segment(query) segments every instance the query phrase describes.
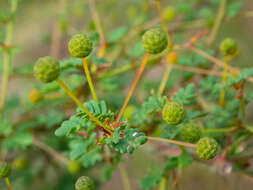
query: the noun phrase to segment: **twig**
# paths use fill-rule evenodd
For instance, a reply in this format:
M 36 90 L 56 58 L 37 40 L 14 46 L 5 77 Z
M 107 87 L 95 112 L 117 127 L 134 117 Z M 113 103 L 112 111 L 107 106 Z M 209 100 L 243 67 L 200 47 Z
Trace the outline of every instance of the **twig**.
M 192 46 L 187 46 L 188 49 L 198 54 L 212 62 L 218 65 L 219 66 L 224 68 L 226 66 L 225 62 L 222 61 L 210 55 L 202 50 Z M 228 70 L 231 72 L 236 74 L 240 74 L 240 70 L 236 68 L 229 65 L 228 66 Z M 249 82 L 253 83 L 253 78 L 251 77 L 247 79 Z
M 6 177 L 5 180 L 5 182 L 8 188 L 8 190 L 12 190 L 12 187 L 10 181 L 8 177 Z
M 56 80 L 58 83 L 65 91 L 78 106 L 89 116 L 91 120 L 92 120 L 98 125 L 102 127 L 106 131 L 110 134 L 112 134 L 113 130 L 112 128 L 106 125 L 101 122 L 86 108 L 78 99 L 74 94 L 65 84 L 62 80 L 58 79 Z
M 124 190 L 131 190 L 130 180 L 129 179 L 125 165 L 122 163 L 120 163 L 119 166 L 119 170 L 121 175 L 122 181 L 124 188 Z
M 207 42 L 210 46 L 212 44 L 215 39 L 217 35 L 217 33 L 221 24 L 222 21 L 225 15 L 226 10 L 226 6 L 227 0 L 220 0 L 220 3 L 218 12 L 213 28 L 208 39 L 207 38 Z
M 91 11 L 92 17 L 97 30 L 99 34 L 101 47 L 100 48 L 98 55 L 100 57 L 102 57 L 104 55 L 106 47 L 106 42 L 102 27 L 98 13 L 96 9 L 96 6 L 94 0 L 89 0 L 89 4 Z
M 34 145 L 48 153 L 52 156 L 66 165 L 68 165 L 69 164 L 70 160 L 65 157 L 60 153 L 55 150 L 42 142 L 37 138 L 34 138 L 33 143 Z
M 124 111 L 132 95 L 137 84 L 138 83 L 143 72 L 147 63 L 149 56 L 149 54 L 146 54 L 138 71 L 134 80 L 134 81 L 131 86 L 130 91 L 129 91 L 127 96 L 122 107 L 118 116 L 116 120 L 116 124 L 117 123 L 119 122 Z
M 83 58 L 82 60 L 83 66 L 86 76 L 88 82 L 93 98 L 97 103 L 98 101 L 98 100 L 95 90 L 92 80 L 89 70 L 88 65 L 86 58 Z
M 174 144 L 183 146 L 192 148 L 196 148 L 196 144 L 193 144 L 180 141 L 175 140 L 167 139 L 156 137 L 148 137 L 150 136 L 147 137 L 148 139 L 149 140 L 161 142 Z
M 9 51 L 5 51 L 4 53 L 3 62 L 3 69 L 2 82 L 1 86 L 2 86 L 1 90 L 0 99 L 0 112 L 2 111 L 4 106 L 6 97 L 8 84 L 10 71 L 11 57 L 12 56 L 10 52 Z M 8 23 L 6 29 L 6 36 L 4 44 L 8 47 L 11 46 L 13 35 L 13 22 L 15 22 L 11 19 Z M 18 1 L 11 1 L 11 12 L 12 16 L 16 12 L 18 5 Z

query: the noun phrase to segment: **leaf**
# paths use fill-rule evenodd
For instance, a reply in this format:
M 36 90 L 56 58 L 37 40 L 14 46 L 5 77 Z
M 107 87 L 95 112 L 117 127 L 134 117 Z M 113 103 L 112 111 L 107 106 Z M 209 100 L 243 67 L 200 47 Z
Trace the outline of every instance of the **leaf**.
M 253 68 L 246 68 L 248 69 L 243 69 L 240 74 L 239 76 L 233 78 L 229 78 L 225 86 L 226 87 L 228 87 L 238 83 L 249 78 L 249 77 L 253 76 Z
M 84 154 L 83 155 L 80 159 L 84 167 L 89 167 L 94 165 L 98 162 L 102 160 L 101 151 L 101 147 L 97 146 L 95 147 L 92 148 L 94 149 L 91 149 Z
M 55 131 L 55 135 L 58 136 L 69 136 L 70 134 L 79 130 L 83 127 L 84 124 L 83 119 L 79 118 L 81 117 L 72 116 L 69 120 L 63 122 L 59 128 Z
M 187 111 L 185 122 L 186 120 L 186 122 L 193 119 L 204 117 L 208 115 L 209 114 L 198 111 Z
M 164 106 L 166 102 L 167 98 L 166 96 L 161 97 L 157 96 L 153 96 L 149 97 L 147 101 L 143 103 L 143 108 L 147 114 L 148 113 L 159 112 Z
M 33 143 L 33 136 L 27 132 L 19 132 L 17 133 L 13 134 L 15 135 L 10 136 L 3 141 L 3 146 L 8 149 L 14 149 L 21 148 L 25 148 Z
M 142 45 L 142 42 L 138 42 L 138 43 L 134 45 L 135 46 L 131 48 L 128 52 L 128 54 L 130 57 L 137 58 L 144 55 L 145 53 L 145 51 Z
M 116 150 L 117 151 L 122 154 L 125 153 L 131 153 L 142 144 L 146 143 L 147 139 L 144 133 L 140 132 L 140 129 L 135 129 L 128 127 L 124 128 L 126 129 L 121 129 L 121 130 L 118 128 L 115 130 L 112 138 L 108 138 L 106 141 L 107 143 L 112 145 Z M 121 137 L 122 135 L 120 134 L 123 134 L 123 137 Z
M 195 102 L 196 98 L 195 89 L 195 85 L 193 83 L 189 84 L 186 88 L 180 88 L 178 92 L 177 92 L 175 96 L 172 97 L 172 100 L 178 102 L 179 102 L 185 105 L 193 104 Z
M 128 29 L 128 28 L 127 26 L 123 26 L 121 27 L 116 29 L 111 32 L 108 38 L 108 42 L 110 43 L 114 43 L 118 41 L 127 33 Z
M 12 129 L 12 125 L 7 121 L 0 117 L 0 135 L 9 135 L 11 133 Z
M 188 166 L 193 162 L 193 158 L 192 157 L 187 151 L 183 151 L 182 153 L 178 158 L 178 168 L 181 173 L 182 171 L 183 168 Z
M 105 101 L 101 101 L 98 103 L 95 101 L 94 100 L 84 103 L 84 106 L 99 120 L 103 122 L 107 120 L 109 120 L 109 121 L 113 120 L 114 114 L 114 113 L 107 109 L 107 107 Z M 79 117 L 80 117 L 85 120 L 83 121 L 87 121 L 89 120 L 89 116 L 80 108 L 78 108 L 77 111 L 76 116 Z
M 227 10 L 228 17 L 234 17 L 238 15 L 238 13 L 242 7 L 242 3 L 240 2 L 231 2 L 228 6 L 228 12 Z
M 96 147 L 96 133 L 93 133 L 91 136 L 86 138 L 85 140 L 81 139 L 71 141 L 70 146 L 71 151 L 70 152 L 70 159 L 72 160 L 76 160 L 83 156 L 83 155 L 88 153 L 88 152 L 92 150 L 91 146 L 92 147 Z

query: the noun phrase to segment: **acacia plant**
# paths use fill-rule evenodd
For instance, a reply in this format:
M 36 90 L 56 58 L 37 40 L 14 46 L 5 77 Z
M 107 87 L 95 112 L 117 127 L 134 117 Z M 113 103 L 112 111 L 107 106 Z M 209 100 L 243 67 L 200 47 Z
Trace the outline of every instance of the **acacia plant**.
M 249 120 L 251 113 L 249 104 L 252 99 L 253 68 L 238 68 L 234 66 L 241 55 L 239 39 L 221 35 L 222 25 L 234 18 L 242 19 L 251 14 L 240 13 L 244 1 L 228 0 L 179 0 L 174 2 L 158 0 L 127 1 L 126 18 L 119 18 L 122 10 L 113 7 L 110 23 L 106 23 L 101 15 L 106 15 L 108 11 L 103 10 L 103 6 L 117 7 L 124 2 L 111 1 L 98 3 L 93 0 L 68 2 L 64 0 L 59 0 L 52 34 L 47 45 L 48 53 L 40 56 L 32 64 L 18 66 L 15 59 L 16 47 L 11 37 L 15 36 L 14 23 L 20 18 L 15 14 L 19 5 L 29 6 L 24 1 L 10 0 L 10 12 L 1 11 L 0 22 L 6 29 L 0 39 L 1 51 L 3 55 L 2 80 L 0 99 L 0 137 L 1 147 L 0 178 L 5 179 L 7 190 L 20 189 L 20 182 L 25 189 L 33 188 L 90 190 L 103 189 L 103 184 L 110 180 L 118 168 L 122 179 L 122 189 L 129 190 L 134 189 L 132 180 L 137 181 L 139 188 L 147 190 L 177 188 L 186 168 L 195 162 L 209 168 L 214 167 L 218 170 L 221 176 L 228 175 L 233 172 L 251 179 L 253 174 L 250 164 L 253 128 Z M 138 152 L 144 152 L 141 157 L 147 156 L 146 160 L 153 163 L 148 171 L 142 168 L 142 176 L 138 179 L 128 176 L 129 161 Z M 22 78 L 28 77 L 32 88 L 22 84 L 26 98 L 11 93 L 15 88 L 8 82 L 15 77 Z M 81 29 L 75 26 L 74 21 L 81 19 L 85 25 Z M 122 26 L 118 27 L 112 23 L 117 23 L 119 19 Z

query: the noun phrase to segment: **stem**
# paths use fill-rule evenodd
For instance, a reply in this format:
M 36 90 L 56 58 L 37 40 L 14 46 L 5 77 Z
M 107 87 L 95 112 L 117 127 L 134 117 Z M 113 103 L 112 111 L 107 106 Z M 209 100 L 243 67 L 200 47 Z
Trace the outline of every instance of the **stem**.
M 137 84 L 140 79 L 140 78 L 147 63 L 149 56 L 149 54 L 146 54 L 138 71 L 134 80 L 134 81 L 131 86 L 130 91 L 129 91 L 127 96 L 122 107 L 118 116 L 116 120 L 117 124 L 119 122 L 124 111 L 130 99 Z
M 167 185 L 168 177 L 167 176 L 163 176 L 160 182 L 160 185 L 159 190 L 167 190 Z
M 98 56 L 101 57 L 104 55 L 106 48 L 106 42 L 102 27 L 98 13 L 96 9 L 96 6 L 94 0 L 89 0 L 89 4 L 91 11 L 92 17 L 97 30 L 99 34 L 101 47 L 100 48 Z
M 54 24 L 52 34 L 52 41 L 50 49 L 50 55 L 56 59 L 59 57 L 60 47 L 61 42 L 62 32 L 59 27 L 59 18 L 57 18 Z M 58 11 L 57 12 L 58 14 L 62 14 L 62 12 L 64 12 L 66 5 L 66 0 L 59 0 L 61 1 L 57 2 Z
M 86 76 L 88 82 L 93 98 L 97 103 L 98 101 L 98 100 L 93 84 L 91 76 L 89 71 L 88 64 L 86 58 L 83 58 L 82 60 L 83 66 Z
M 12 190 L 12 187 L 10 181 L 8 177 L 6 177 L 5 180 L 5 182 L 8 188 L 8 190 Z
M 34 145 L 43 150 L 49 154 L 53 157 L 60 161 L 66 165 L 68 165 L 70 161 L 71 160 L 69 160 L 60 153 L 55 150 L 42 142 L 39 139 L 35 138 L 34 137 L 33 143 Z
M 228 68 L 228 58 L 226 55 L 225 60 L 225 65 L 223 73 L 222 80 L 223 85 L 225 85 L 227 80 Z M 224 107 L 225 105 L 225 89 L 222 89 L 220 96 L 220 100 L 219 103 L 221 107 Z
M 160 20 L 161 24 L 162 22 L 162 27 L 167 36 L 168 40 L 168 47 L 172 47 L 172 44 L 169 36 L 167 27 L 166 22 L 163 17 L 163 15 L 161 9 L 161 0 L 154 0 L 156 1 L 156 5 Z
M 58 83 L 65 91 L 76 104 L 90 117 L 90 119 L 94 121 L 97 125 L 101 126 L 105 130 L 111 134 L 113 131 L 114 130 L 110 127 L 102 123 L 87 109 L 78 99 L 74 94 L 64 83 L 61 79 L 56 79 L 56 80 Z
M 212 129 L 203 129 L 202 132 L 205 133 L 220 133 L 229 132 L 233 131 L 237 129 L 237 127 L 229 127 L 231 128 L 226 128 Z
M 170 74 L 171 70 L 173 66 L 173 64 L 170 64 L 168 61 L 166 64 L 166 69 L 164 73 L 159 87 L 158 94 L 159 96 L 163 94 L 164 90 Z
M 244 122 L 246 116 L 245 107 L 245 102 L 243 98 L 241 99 L 240 100 L 240 108 L 241 106 L 242 118 Z
M 11 54 L 7 49 L 4 53 L 3 62 L 3 71 L 2 82 L 1 86 L 2 86 L 0 97 L 0 112 L 2 111 L 4 106 L 6 97 L 8 84 L 10 71 L 11 59 Z M 13 19 L 9 20 L 6 29 L 6 36 L 4 44 L 8 47 L 10 47 L 12 42 L 13 32 Z M 18 3 L 18 1 L 11 1 L 11 14 L 14 15 L 17 9 Z
M 212 29 L 211 33 L 207 41 L 208 44 L 211 45 L 215 39 L 217 35 L 219 29 L 222 21 L 225 15 L 226 10 L 226 6 L 227 0 L 220 0 L 220 3 L 218 13 L 215 21 L 214 26 Z
M 226 63 L 210 55 L 202 50 L 192 46 L 191 46 L 189 47 L 188 48 L 188 49 L 196 53 L 212 62 L 218 65 L 219 66 L 224 68 L 226 65 Z M 229 65 L 228 66 L 228 70 L 233 73 L 238 74 L 240 74 L 240 70 L 236 68 Z M 249 82 L 253 83 L 253 78 L 251 77 L 247 79 Z
M 131 190 L 130 180 L 129 179 L 125 165 L 122 163 L 120 164 L 119 165 L 119 170 L 121 175 L 122 181 L 124 188 L 124 190 Z
M 183 146 L 192 148 L 196 148 L 196 144 L 193 144 L 180 141 L 175 140 L 167 139 L 156 137 L 149 137 L 148 135 L 147 139 L 148 137 L 148 140 L 156 141 L 158 142 L 162 142 L 174 144 Z

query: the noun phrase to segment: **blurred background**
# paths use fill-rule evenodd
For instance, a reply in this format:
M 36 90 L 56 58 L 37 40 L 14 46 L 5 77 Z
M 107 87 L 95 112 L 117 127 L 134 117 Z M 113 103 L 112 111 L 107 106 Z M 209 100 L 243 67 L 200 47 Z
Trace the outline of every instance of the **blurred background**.
M 67 46 L 70 36 L 77 33 L 84 32 L 91 34 L 95 31 L 89 7 L 87 0 L 21 0 L 16 14 L 14 28 L 13 44 L 16 52 L 12 62 L 12 69 L 13 75 L 10 80 L 7 98 L 7 105 L 24 104 L 20 99 L 27 99 L 28 92 L 40 83 L 33 78 L 32 72 L 32 68 L 36 60 L 41 56 L 51 55 L 58 59 L 70 58 Z M 139 25 L 158 16 L 151 0 L 96 0 L 96 6 L 100 16 L 106 38 L 113 38 L 110 32 L 118 28 L 126 26 L 131 28 Z M 54 161 L 49 166 L 42 164 L 42 160 L 46 163 L 52 159 L 47 156 L 41 157 L 42 152 L 38 151 L 37 155 L 30 153 L 34 162 L 33 166 L 29 168 L 29 172 L 16 172 L 11 178 L 14 190 L 47 189 L 61 190 L 74 189 L 73 184 L 76 180 L 76 176 L 71 175 L 64 169 L 55 169 L 61 167 Z M 252 179 L 237 173 L 222 174 L 215 166 L 208 167 L 197 163 L 190 166 L 184 170 L 177 189 L 184 190 L 207 190 L 211 189 L 222 190 L 248 190 L 252 189 L 253 183 Z M 253 0 L 237 1 L 242 3 L 242 7 L 236 17 L 227 18 L 221 27 L 213 47 L 217 48 L 221 40 L 225 37 L 232 37 L 238 42 L 241 56 L 231 62 L 232 65 L 242 68 L 252 66 L 253 58 L 253 40 L 252 36 L 253 30 L 253 15 L 248 15 L 248 11 L 253 11 Z M 153 151 L 152 146 L 147 144 L 127 159 L 127 168 L 133 189 L 139 190 L 138 181 L 148 170 L 155 163 L 160 164 L 163 158 L 150 158 L 149 153 Z M 122 189 L 122 184 L 118 169 L 112 176 L 112 180 L 104 184 L 101 189 L 105 190 L 110 189 Z M 194 30 L 189 32 L 186 30 L 180 31 L 180 35 L 173 34 L 174 39 L 179 41 L 186 41 L 189 36 L 204 28 L 200 26 Z M 185 6 L 194 0 L 162 0 L 164 7 L 178 5 Z M 94 176 L 99 176 L 102 172 L 102 166 L 98 165 L 98 167 L 91 169 L 87 169 L 87 172 Z M 0 12 L 4 12 L 10 8 L 7 0 L 0 0 Z M 247 119 L 253 123 L 253 103 L 247 107 Z M 49 143 L 58 145 L 62 142 L 55 138 L 53 131 L 48 140 Z M 142 38 L 139 34 L 129 42 L 129 46 Z M 20 112 L 15 113 L 14 109 L 14 114 L 11 116 L 13 120 L 17 120 L 21 117 Z M 0 179 L 0 189 L 5 189 L 4 181 Z M 1 56 L 0 63 L 0 73 L 2 73 L 2 64 L 3 60 Z M 212 15 L 216 15 L 217 7 L 212 9 Z M 0 31 L 3 32 L 5 26 L 1 23 Z M 37 175 L 41 177 L 33 179 L 32 175 Z M 54 115 L 51 118 L 63 118 Z M 98 49 L 98 43 L 94 46 Z M 196 9 L 189 9 L 190 12 Z M 181 17 L 180 13 L 176 16 Z M 59 41 L 54 42 L 55 38 Z M 87 173 L 84 169 L 83 174 Z M 3 38 L 4 34 L 0 33 Z

